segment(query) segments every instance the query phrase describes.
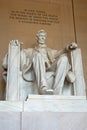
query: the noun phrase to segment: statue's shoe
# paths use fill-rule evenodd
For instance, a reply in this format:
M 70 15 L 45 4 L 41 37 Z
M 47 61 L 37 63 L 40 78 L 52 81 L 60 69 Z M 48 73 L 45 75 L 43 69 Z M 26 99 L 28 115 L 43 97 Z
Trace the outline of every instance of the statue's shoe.
M 53 95 L 53 89 L 47 89 L 45 86 L 44 88 L 39 90 L 39 93 L 43 95 Z
M 47 89 L 46 92 L 47 95 L 53 95 L 53 89 Z

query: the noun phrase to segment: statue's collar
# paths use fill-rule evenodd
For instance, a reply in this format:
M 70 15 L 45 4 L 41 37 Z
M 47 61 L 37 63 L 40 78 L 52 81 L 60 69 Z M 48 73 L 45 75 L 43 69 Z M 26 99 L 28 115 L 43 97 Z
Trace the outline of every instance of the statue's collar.
M 46 48 L 47 47 L 46 44 L 38 44 L 37 48 Z

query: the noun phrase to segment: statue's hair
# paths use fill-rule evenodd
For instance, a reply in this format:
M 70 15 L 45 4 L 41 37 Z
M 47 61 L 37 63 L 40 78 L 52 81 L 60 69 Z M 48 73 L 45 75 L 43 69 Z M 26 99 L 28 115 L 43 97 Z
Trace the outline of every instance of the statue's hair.
M 37 36 L 38 36 L 42 33 L 45 35 L 47 35 L 46 31 L 43 29 L 42 29 L 38 31 L 36 35 Z

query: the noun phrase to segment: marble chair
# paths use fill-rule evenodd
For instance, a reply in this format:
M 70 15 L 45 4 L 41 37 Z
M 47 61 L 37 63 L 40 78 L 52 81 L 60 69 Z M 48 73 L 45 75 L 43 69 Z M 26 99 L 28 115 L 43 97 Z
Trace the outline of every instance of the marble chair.
M 7 53 L 3 61 L 3 69 L 4 67 L 3 77 L 6 83 L 6 100 L 13 101 L 22 101 L 26 100 L 29 94 L 39 94 L 38 92 L 38 88 L 36 83 L 34 73 L 32 67 L 30 70 L 25 76 L 25 79 L 23 78 L 22 73 L 22 69 L 24 61 L 25 58 L 26 60 L 26 56 L 25 51 L 20 49 L 21 44 L 20 43 L 17 45 L 13 43 L 15 42 L 11 42 L 10 44 L 9 42 L 8 55 Z M 69 57 L 70 62 L 72 67 L 72 70 L 75 75 L 75 81 L 72 83 L 68 82 L 69 79 L 71 75 L 71 73 L 68 73 L 68 75 L 65 81 L 63 89 L 63 95 L 70 96 L 74 95 L 77 96 L 86 96 L 85 89 L 85 84 L 83 71 L 82 60 L 81 53 L 81 49 L 79 48 L 76 49 L 70 52 Z M 46 74 L 47 81 L 49 89 L 50 87 L 51 89 L 55 78 L 55 72 L 49 72 L 49 70 Z

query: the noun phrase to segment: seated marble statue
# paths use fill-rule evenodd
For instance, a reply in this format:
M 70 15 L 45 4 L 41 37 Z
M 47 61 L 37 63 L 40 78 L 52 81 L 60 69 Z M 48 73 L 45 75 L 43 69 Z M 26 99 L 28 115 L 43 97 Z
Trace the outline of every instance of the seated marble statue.
M 77 48 L 77 44 L 76 43 L 72 43 L 68 45 L 63 49 L 59 51 L 47 47 L 46 41 L 47 33 L 45 32 L 46 31 L 42 29 L 38 31 L 36 35 L 37 43 L 35 47 L 34 48 L 22 49 L 21 51 L 20 46 L 20 42 L 17 40 L 13 40 L 11 41 L 9 46 L 11 46 L 8 53 L 4 59 L 3 64 L 4 69 L 8 69 L 7 76 L 7 100 L 16 100 L 14 99 L 21 100 L 17 97 L 19 94 L 19 98 L 20 96 L 20 92 L 22 85 L 24 84 L 23 88 L 27 86 L 28 87 L 32 87 L 32 85 L 28 86 L 30 85 L 28 83 L 33 82 L 34 82 L 35 80 L 38 91 L 38 94 L 55 95 L 63 95 L 64 85 L 66 79 L 68 83 L 74 84 L 73 91 L 74 91 L 74 95 L 85 95 L 85 85 L 82 71 L 81 56 L 80 52 Z M 52 82 L 50 84 L 52 85 L 49 85 L 47 78 L 47 74 L 55 76 Z M 71 54 L 71 58 L 72 56 L 74 60 L 70 61 L 73 63 L 72 64 L 71 66 L 70 62 L 68 55 L 70 52 Z M 26 93 L 24 99 L 25 100 L 29 93 L 26 89 L 26 92 L 21 91 L 21 95 L 24 93 Z M 21 82 L 19 71 L 23 72 L 21 78 L 22 76 L 23 83 L 22 82 L 20 86 L 20 80 Z M 33 75 L 31 79 L 27 78 L 29 77 L 29 72 L 30 74 L 33 70 Z M 78 63 L 76 61 L 79 56 Z M 78 81 L 78 73 L 80 78 Z M 13 90 L 13 94 L 11 96 L 11 94 Z M 12 76 L 12 75 L 14 75 L 13 79 Z M 12 49 L 14 50 L 11 51 L 11 48 Z M 28 85 L 26 85 L 26 81 Z M 16 50 L 18 49 L 19 47 L 19 50 Z M 68 87 L 67 87 L 68 89 L 70 88 Z M 16 86 L 17 88 L 14 87 Z M 14 58 L 14 62 L 13 60 Z M 78 71 L 77 69 L 78 67 Z M 14 72 L 15 70 L 15 74 Z M 19 76 L 19 80 L 18 78 Z M 16 82 L 17 80 L 17 84 Z M 82 87 L 83 85 L 83 89 Z
M 28 56 L 26 63 L 23 68 L 23 74 L 26 73 L 33 65 L 33 68 L 35 75 L 36 80 L 39 92 L 39 94 L 55 94 L 62 95 L 63 87 L 65 79 L 65 78 L 70 70 L 71 68 L 70 64 L 69 63 L 67 55 L 67 51 L 69 51 L 73 49 L 75 49 L 77 48 L 77 44 L 75 43 L 73 43 L 68 46 L 64 49 L 60 51 L 54 50 L 47 47 L 46 42 L 47 33 L 43 30 L 42 30 L 38 31 L 38 32 L 36 36 L 37 40 L 37 46 L 34 46 L 36 47 L 32 49 L 28 51 L 27 50 L 28 55 L 27 58 Z M 48 89 L 48 86 L 46 76 L 46 72 L 50 71 L 54 71 L 53 70 L 56 72 L 55 75 L 55 80 L 53 84 L 53 88 Z M 69 80 L 70 82 L 74 82 L 75 78 L 74 74 L 75 73 L 71 72 L 71 76 Z

